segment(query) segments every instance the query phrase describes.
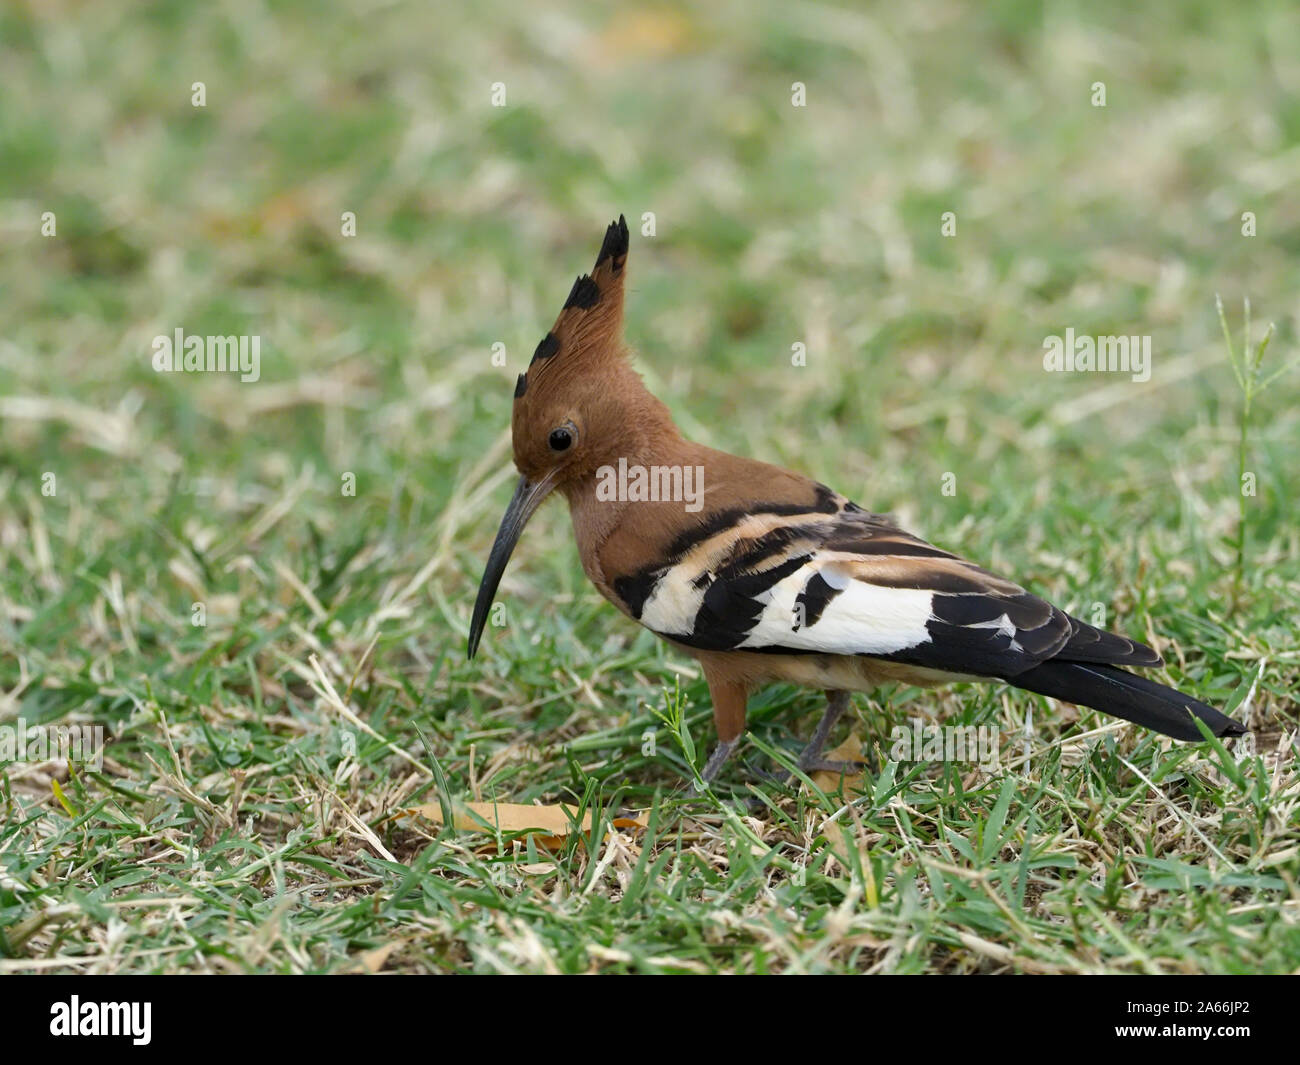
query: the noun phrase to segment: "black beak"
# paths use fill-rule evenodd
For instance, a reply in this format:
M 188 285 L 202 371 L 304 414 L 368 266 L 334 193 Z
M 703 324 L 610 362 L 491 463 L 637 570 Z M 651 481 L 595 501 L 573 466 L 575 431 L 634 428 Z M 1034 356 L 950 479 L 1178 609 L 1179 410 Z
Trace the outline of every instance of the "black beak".
M 470 625 L 468 645 L 468 658 L 472 659 L 475 655 L 491 604 L 510 557 L 527 522 L 538 506 L 550 492 L 553 482 L 550 476 L 535 484 L 522 475 L 503 517 L 480 583 Z

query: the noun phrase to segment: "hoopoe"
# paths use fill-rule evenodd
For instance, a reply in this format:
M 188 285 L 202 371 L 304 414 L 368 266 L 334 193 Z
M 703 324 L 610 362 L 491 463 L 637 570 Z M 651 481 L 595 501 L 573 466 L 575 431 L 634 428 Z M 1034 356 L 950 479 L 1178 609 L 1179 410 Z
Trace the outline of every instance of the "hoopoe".
M 718 740 L 700 776 L 711 781 L 741 741 L 749 694 L 767 682 L 787 682 L 824 689 L 828 707 L 797 763 L 803 771 L 847 769 L 821 754 L 832 728 L 849 704 L 849 694 L 897 681 L 925 687 L 955 680 L 991 680 L 1099 710 L 1182 740 L 1201 740 L 1196 717 L 1216 736 L 1241 735 L 1244 727 L 1205 703 L 1127 670 L 1161 666 L 1161 656 L 1137 641 L 1088 625 L 1010 581 L 911 535 L 880 514 L 870 513 L 822 484 L 775 466 L 704 447 L 683 438 L 664 404 L 649 392 L 631 365 L 621 337 L 629 232 L 623 216 L 609 226 L 591 275 L 580 275 L 515 388 L 512 421 L 514 462 L 521 475 L 490 552 L 472 615 L 467 653 L 473 658 L 499 581 L 526 523 L 542 501 L 557 490 L 567 498 L 584 571 L 602 595 L 625 614 L 700 662 L 710 692 Z M 692 479 L 704 490 L 689 503 L 672 489 Z

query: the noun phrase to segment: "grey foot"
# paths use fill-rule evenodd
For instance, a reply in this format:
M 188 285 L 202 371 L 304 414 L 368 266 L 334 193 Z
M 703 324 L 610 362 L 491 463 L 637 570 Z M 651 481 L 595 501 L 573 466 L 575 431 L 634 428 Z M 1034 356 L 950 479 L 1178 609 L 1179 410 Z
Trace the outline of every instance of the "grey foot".
M 828 705 L 809 742 L 800 755 L 798 761 L 799 768 L 805 772 L 819 768 L 818 763 L 822 763 L 821 755 L 835 724 L 849 706 L 850 696 L 846 690 L 827 691 Z
M 712 751 L 704 769 L 701 774 L 702 783 L 706 785 L 710 783 L 726 762 L 739 744 L 739 737 L 729 741 L 719 742 Z M 702 794 L 703 789 L 697 784 L 691 788 L 696 795 Z
M 801 758 L 799 769 L 805 773 L 819 772 L 823 771 L 846 774 L 855 774 L 868 767 L 869 763 L 864 760 L 846 760 L 824 759 L 819 758 L 805 762 Z
M 827 759 L 821 755 L 833 728 L 850 704 L 850 693 L 842 690 L 831 690 L 827 693 L 828 705 L 809 742 L 800 754 L 796 763 L 800 771 L 805 774 L 822 771 L 850 774 L 859 772 L 870 763 L 864 761 Z M 795 780 L 794 774 L 769 778 L 778 780 L 787 786 Z

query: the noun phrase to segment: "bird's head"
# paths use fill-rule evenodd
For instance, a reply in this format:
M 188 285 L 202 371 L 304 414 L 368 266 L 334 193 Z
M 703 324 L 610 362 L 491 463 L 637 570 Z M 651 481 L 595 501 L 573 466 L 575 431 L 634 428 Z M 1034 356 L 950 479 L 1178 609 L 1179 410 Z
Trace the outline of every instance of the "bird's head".
M 479 589 L 471 622 L 468 651 L 473 658 L 497 586 L 526 523 L 543 500 L 556 488 L 567 489 L 596 476 L 597 469 L 637 453 L 650 433 L 672 431 L 667 411 L 646 389 L 631 366 L 622 339 L 625 270 L 630 236 L 622 215 L 607 230 L 591 275 L 581 275 L 574 283 L 554 325 L 537 346 L 527 371 L 517 378 L 512 417 L 514 463 L 521 475 L 492 547 Z

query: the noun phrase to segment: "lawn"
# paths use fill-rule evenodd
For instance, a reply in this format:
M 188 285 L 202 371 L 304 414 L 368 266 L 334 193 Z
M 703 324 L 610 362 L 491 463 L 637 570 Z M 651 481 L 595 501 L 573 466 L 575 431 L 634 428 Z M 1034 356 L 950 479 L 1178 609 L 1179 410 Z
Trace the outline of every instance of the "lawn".
M 677 3 L 613 10 L 596 4 L 157 3 L 11 3 L 0 14 L 0 730 L 79 724 L 103 729 L 103 764 L 25 757 L 0 766 L 0 972 L 1291 972 L 1300 969 L 1300 781 L 1297 777 L 1300 427 L 1300 83 L 1300 13 L 1288 5 L 1016 3 L 859 6 Z M 464 653 L 474 593 L 513 480 L 509 430 L 514 381 L 620 211 L 632 226 L 626 332 L 647 382 L 694 440 L 797 469 L 1078 613 L 1159 647 L 1168 664 L 1155 674 L 1250 724 L 1246 740 L 1182 745 L 1096 713 L 996 685 L 861 694 L 832 742 L 856 735 L 876 763 L 858 782 L 783 787 L 761 773 L 798 750 L 822 711 L 820 692 L 774 686 L 753 699 L 745 748 L 703 799 L 688 790 L 714 736 L 699 667 L 617 613 L 584 578 L 562 502 L 538 512 L 514 556 L 476 660 Z M 998 765 L 890 759 L 890 730 L 916 721 L 988 727 L 1002 737 Z M 1046 371 L 1044 343 L 1064 334 L 1151 337 L 1150 375 Z M 183 334 L 259 337 L 257 374 L 157 372 L 155 338 Z M 574 807 L 553 838 L 437 823 L 464 801 Z

